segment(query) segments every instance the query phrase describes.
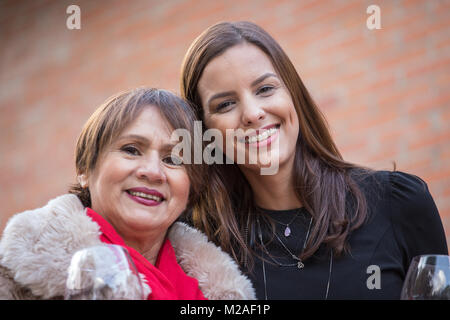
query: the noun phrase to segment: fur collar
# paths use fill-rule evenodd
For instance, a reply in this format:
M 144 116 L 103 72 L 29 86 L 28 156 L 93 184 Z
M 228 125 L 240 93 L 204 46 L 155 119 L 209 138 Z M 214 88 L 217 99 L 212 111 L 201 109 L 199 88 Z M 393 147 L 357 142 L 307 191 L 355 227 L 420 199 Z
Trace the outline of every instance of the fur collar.
M 8 269 L 16 283 L 31 290 L 34 295 L 47 299 L 64 294 L 66 278 L 66 271 L 70 263 L 72 255 L 79 249 L 101 244 L 99 237 L 100 233 L 98 225 L 85 214 L 85 209 L 77 197 L 67 194 L 52 200 L 44 207 L 23 212 L 12 217 L 5 228 L 0 244 L 0 264 Z M 168 235 L 175 250 L 178 262 L 188 275 L 197 279 L 201 290 L 207 299 L 255 299 L 255 294 L 251 282 L 240 271 L 237 265 L 231 257 L 207 239 L 203 233 L 183 223 L 177 222 L 171 228 Z M 146 289 L 149 293 L 150 289 L 146 284 Z

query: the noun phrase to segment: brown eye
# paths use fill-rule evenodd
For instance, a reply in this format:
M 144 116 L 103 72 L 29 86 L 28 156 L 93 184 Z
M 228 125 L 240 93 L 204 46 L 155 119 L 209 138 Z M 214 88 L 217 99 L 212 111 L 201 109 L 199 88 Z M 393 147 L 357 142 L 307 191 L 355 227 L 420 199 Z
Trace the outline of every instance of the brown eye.
M 121 152 L 122 151 L 130 155 L 137 156 L 141 155 L 141 153 L 138 148 L 137 148 L 133 145 L 126 145 L 121 148 Z
M 215 110 L 217 112 L 224 112 L 228 110 L 230 106 L 235 102 L 231 101 L 224 101 L 226 102 L 219 103 Z
M 264 86 L 262 87 L 258 90 L 256 94 L 264 94 L 269 93 L 274 89 L 276 88 L 272 86 Z

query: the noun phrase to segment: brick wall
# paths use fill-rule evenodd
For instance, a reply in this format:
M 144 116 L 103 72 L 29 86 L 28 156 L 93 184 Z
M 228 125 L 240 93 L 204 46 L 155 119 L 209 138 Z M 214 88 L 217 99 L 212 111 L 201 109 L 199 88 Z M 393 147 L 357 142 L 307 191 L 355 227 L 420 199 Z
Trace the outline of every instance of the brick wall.
M 350 0 L 296 1 L 263 0 L 243 1 L 165 1 L 21 1 L 12 0 L 0 2 L 0 194 L 1 212 L 0 231 L 13 213 L 44 205 L 49 199 L 65 192 L 74 179 L 74 145 L 82 126 L 94 109 L 109 96 L 119 91 L 142 85 L 166 88 L 178 92 L 178 80 L 181 61 L 191 41 L 209 25 L 222 20 L 251 20 L 261 25 L 279 41 L 293 61 L 305 83 L 327 117 L 338 145 L 346 159 L 379 169 L 390 169 L 394 160 L 398 169 L 421 176 L 427 182 L 439 209 L 449 240 L 450 236 L 450 87 L 450 1 L 374 1 Z M 66 7 L 76 3 L 81 9 L 81 30 L 68 30 Z M 373 3 L 381 8 L 381 30 L 368 30 L 366 8 Z

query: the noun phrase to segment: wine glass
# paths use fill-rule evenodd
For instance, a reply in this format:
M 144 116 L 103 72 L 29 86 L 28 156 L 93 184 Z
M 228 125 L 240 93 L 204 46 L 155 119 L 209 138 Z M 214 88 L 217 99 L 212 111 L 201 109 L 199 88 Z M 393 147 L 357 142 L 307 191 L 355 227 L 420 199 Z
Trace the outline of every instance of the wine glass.
M 401 295 L 401 300 L 450 300 L 450 257 L 447 255 L 423 255 L 414 257 L 408 270 L 406 278 L 403 287 Z
M 68 271 L 68 275 L 66 283 L 65 300 L 141 300 L 145 299 L 141 280 L 136 268 L 127 250 L 123 247 L 116 245 L 106 244 L 87 248 L 77 251 L 73 256 Z

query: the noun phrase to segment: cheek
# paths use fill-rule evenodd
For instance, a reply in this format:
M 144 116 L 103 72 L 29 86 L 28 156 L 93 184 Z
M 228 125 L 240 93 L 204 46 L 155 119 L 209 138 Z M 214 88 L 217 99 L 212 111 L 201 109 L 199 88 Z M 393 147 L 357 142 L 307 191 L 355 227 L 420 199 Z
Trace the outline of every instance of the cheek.
M 231 138 L 235 132 L 234 130 L 239 129 L 241 124 L 240 120 L 240 116 L 238 110 L 233 110 L 223 114 L 218 114 L 208 118 L 205 118 L 205 124 L 206 128 L 210 130 L 213 129 L 215 132 L 213 140 L 222 152 L 226 154 L 229 149 L 227 147 L 227 142 L 232 140 Z M 236 149 L 236 145 L 234 142 L 231 149 Z M 227 129 L 229 132 L 230 138 L 227 140 Z M 234 156 L 237 153 L 233 151 Z M 229 157 L 233 158 L 230 154 Z
M 219 130 L 224 137 L 226 134 L 226 129 L 239 129 L 241 121 L 240 120 L 241 115 L 238 108 L 234 108 L 234 109 L 224 113 L 220 114 L 221 113 L 210 115 L 206 115 L 204 119 L 205 119 L 205 126 L 209 129 L 215 129 Z
M 109 184 L 112 188 L 118 186 L 118 183 L 123 182 L 126 178 L 130 176 L 132 170 L 126 161 L 112 161 L 103 164 L 98 177 L 101 184 L 105 186 Z
M 171 196 L 174 201 L 173 204 L 177 207 L 182 207 L 183 209 L 186 207 L 188 200 L 190 188 L 190 182 L 187 174 L 184 170 L 180 170 L 180 172 L 174 172 L 169 174 L 168 180 L 170 186 L 170 190 Z
M 279 94 L 275 95 L 273 100 L 271 102 L 271 108 L 279 114 L 279 116 L 284 117 L 289 114 L 295 113 L 295 110 L 293 102 L 290 96 L 287 92 L 280 92 Z
M 116 194 L 111 191 L 122 187 L 121 183 L 127 179 L 131 175 L 132 170 L 128 164 L 124 161 L 109 161 L 107 160 L 102 162 L 100 166 L 93 172 L 89 181 L 90 188 L 91 192 L 91 197 L 94 193 L 98 197 L 111 197 Z
M 291 128 L 292 131 L 294 131 L 294 134 L 298 135 L 299 129 L 299 121 L 297 113 L 293 105 L 292 105 L 288 107 L 286 112 L 287 116 L 287 120 L 288 124 Z
M 284 93 L 279 95 L 277 99 L 273 103 L 272 112 L 280 118 L 286 125 L 290 127 L 290 129 L 298 132 L 299 128 L 298 115 L 293 102 L 288 93 Z

